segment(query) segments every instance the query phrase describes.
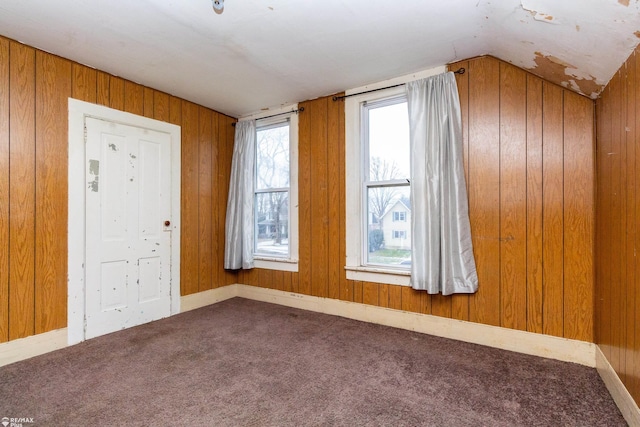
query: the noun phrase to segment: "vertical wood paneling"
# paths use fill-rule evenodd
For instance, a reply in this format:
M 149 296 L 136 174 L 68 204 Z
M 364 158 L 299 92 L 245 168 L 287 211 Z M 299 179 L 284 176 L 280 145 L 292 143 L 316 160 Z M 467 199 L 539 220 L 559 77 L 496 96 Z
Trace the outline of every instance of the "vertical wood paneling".
M 636 223 L 636 232 L 634 236 L 634 280 L 629 284 L 634 291 L 634 297 L 632 300 L 634 313 L 630 315 L 635 329 L 633 336 L 633 342 L 627 349 L 631 356 L 631 362 L 633 366 L 633 379 L 629 386 L 636 402 L 640 406 L 640 311 L 639 307 L 640 303 L 640 264 L 636 257 L 636 252 L 639 245 L 640 230 Z M 636 191 L 633 202 L 634 216 L 634 222 L 640 220 L 638 216 L 640 213 L 640 148 L 637 144 L 637 139 L 640 134 L 640 57 L 637 49 L 628 61 L 634 61 L 635 76 L 633 79 L 633 89 L 630 93 L 630 97 L 633 98 L 633 103 L 635 111 L 635 120 L 629 119 L 634 122 L 635 132 L 634 144 L 635 148 L 635 187 Z
M 201 291 L 207 290 L 212 288 L 212 242 L 213 238 L 212 231 L 212 176 L 213 168 L 212 147 L 211 112 L 203 107 L 199 107 L 199 126 L 198 130 L 199 136 L 198 140 L 199 144 L 198 155 L 199 160 L 198 177 L 198 206 L 199 224 L 198 228 L 199 244 L 199 283 L 198 290 Z
M 124 111 L 134 114 L 139 115 L 143 115 L 143 98 L 144 88 L 140 85 L 129 81 L 125 81 L 124 88 Z
M 621 154 L 622 150 L 623 121 L 621 116 L 623 111 L 623 80 L 620 69 L 613 81 L 612 89 L 617 95 L 612 99 L 613 103 L 611 122 L 611 139 L 612 143 L 610 157 L 612 162 L 611 183 L 611 205 L 613 214 L 611 219 L 615 225 L 611 233 L 612 240 L 610 250 L 617 254 L 610 258 L 611 266 L 611 280 L 612 284 L 611 293 L 611 314 L 612 318 L 611 339 L 611 363 L 615 370 L 620 373 L 622 380 L 623 376 L 622 362 L 623 325 L 620 312 L 623 298 L 622 287 L 622 271 L 623 263 L 619 254 L 622 249 L 623 233 L 624 233 L 622 195 L 622 184 L 621 180 L 622 170 Z
M 311 193 L 311 127 L 313 116 L 312 102 L 306 102 L 299 105 L 306 110 L 299 117 L 299 159 L 298 166 L 299 174 L 298 178 L 299 206 L 298 214 L 299 218 L 299 259 L 298 292 L 302 294 L 311 295 L 311 264 L 312 260 L 311 249 L 312 236 Z
M 563 337 L 593 342 L 593 306 L 594 268 L 593 264 L 594 200 L 594 188 L 583 183 L 594 182 L 593 143 L 593 101 L 568 91 L 564 94 L 564 121 L 573 125 L 564 127 L 564 244 L 564 326 Z
M 440 294 L 434 294 L 427 297 L 430 301 L 431 305 L 431 310 L 430 314 L 442 317 L 451 318 L 452 316 L 452 298 L 449 296 L 444 296 Z
M 346 259 L 340 257 L 342 253 L 341 247 L 346 245 L 341 236 L 341 231 L 344 227 L 345 217 L 341 215 L 341 186 L 340 174 L 335 172 L 340 170 L 340 165 L 344 163 L 344 159 L 340 157 L 340 145 L 344 146 L 344 102 L 334 102 L 330 100 L 327 105 L 328 110 L 327 161 L 327 178 L 328 194 L 327 198 L 328 212 L 328 292 L 327 297 L 339 300 L 341 292 L 341 275 L 346 282 L 346 277 L 343 267 Z
M 243 281 L 242 283 L 252 286 L 258 286 L 259 284 L 259 273 L 260 269 L 259 269 L 253 268 L 255 269 L 246 270 L 242 270 L 243 277 Z
M 610 360 L 611 356 L 611 282 L 611 266 L 610 259 L 614 255 L 611 250 L 611 223 L 612 213 L 610 209 L 611 203 L 611 191 L 610 187 L 611 175 L 611 118 L 611 87 L 615 76 L 603 92 L 598 104 L 600 113 L 598 117 L 597 132 L 597 163 L 598 167 L 597 180 L 597 222 L 598 226 L 596 239 L 598 243 L 596 247 L 596 275 L 597 279 L 596 288 L 596 300 L 599 308 L 596 314 L 598 318 L 597 341 L 606 357 Z
M 9 201 L 9 147 L 10 131 L 9 122 L 10 66 L 9 43 L 7 39 L 0 37 L 0 342 L 6 342 L 9 338 L 9 262 L 10 258 L 9 249 Z
M 123 111 L 125 104 L 125 83 L 123 79 L 114 76 L 110 76 L 109 91 L 109 105 L 111 108 Z
M 527 150 L 526 141 L 527 119 L 527 99 L 526 72 L 501 62 L 500 67 L 500 242 L 500 268 L 501 326 L 526 331 L 527 319 L 527 268 L 526 264 L 527 214 Z
M 544 82 L 543 90 L 543 221 L 543 333 L 553 335 L 562 336 L 563 332 L 563 250 L 564 246 L 563 201 L 563 123 L 562 119 L 563 109 L 563 92 L 561 88 Z
M 154 100 L 153 113 L 153 117 L 154 119 L 167 122 L 169 119 L 169 96 L 165 93 L 154 91 L 154 95 L 153 100 Z M 210 113 L 212 111 L 208 110 Z
M 310 166 L 311 176 L 311 233 L 310 237 L 312 242 L 311 249 L 311 294 L 316 296 L 327 297 L 328 293 L 328 264 L 329 256 L 328 197 L 328 172 L 327 167 L 328 163 L 327 144 L 328 119 L 327 114 L 329 98 L 322 98 L 309 102 L 309 113 L 313 115 L 313 120 L 311 124 L 310 150 L 311 158 Z
M 169 102 L 169 122 L 176 125 L 181 126 L 182 122 L 183 122 L 182 117 L 182 102 L 179 98 L 171 96 Z M 140 100 L 144 99 L 140 93 Z M 144 88 L 140 87 L 142 94 Z
M 72 66 L 72 97 L 76 99 L 92 103 L 96 103 L 97 97 L 96 89 L 97 85 L 97 70 L 75 63 Z
M 499 91 L 499 62 L 489 57 L 485 60 L 470 62 L 468 71 L 470 81 L 469 102 L 469 210 L 473 244 L 480 289 L 470 299 L 470 321 L 495 325 L 499 325 L 501 316 L 500 305 L 500 216 L 499 212 L 500 190 L 499 164 L 500 164 Z
M 431 310 L 430 303 L 430 296 L 425 292 L 413 290 L 411 287 L 403 286 L 401 292 L 401 304 L 402 310 L 418 313 L 429 314 Z
M 219 221 L 220 203 L 218 199 L 219 177 L 218 178 L 219 148 L 221 144 L 218 130 L 220 115 L 210 111 L 211 121 L 210 141 L 211 161 L 212 168 L 211 177 L 211 191 L 208 196 L 211 201 L 210 223 L 212 228 L 211 245 L 211 254 L 209 260 L 211 267 L 211 280 L 213 288 L 221 286 L 223 263 L 218 254 L 224 249 L 219 247 L 218 235 L 224 235 L 224 228 L 218 228 Z
M 101 71 L 97 71 L 97 77 L 96 100 L 97 104 L 106 106 L 110 106 L 110 75 L 106 73 Z
M 299 289 L 300 289 L 299 283 L 300 279 L 300 274 L 298 273 L 293 273 L 291 277 L 291 288 L 292 292 L 299 293 L 301 293 Z
M 626 331 L 627 333 L 625 306 L 628 293 L 626 277 L 627 267 L 624 256 L 626 248 L 626 237 L 628 233 L 628 225 L 626 221 L 627 201 L 627 196 L 626 191 L 628 184 L 627 178 L 628 178 L 626 135 L 628 128 L 626 121 L 627 117 L 627 102 L 628 94 L 626 86 L 627 76 L 627 66 L 625 63 L 619 71 L 621 92 L 620 103 L 619 143 L 620 185 L 619 189 L 620 207 L 619 222 L 620 228 L 619 242 L 617 244 L 620 255 L 620 283 L 618 287 L 620 298 L 617 306 L 620 343 L 619 366 L 620 377 L 623 382 L 627 382 L 626 357 Z
M 153 118 L 155 106 L 154 103 L 154 90 L 150 88 L 144 86 L 143 93 L 143 115 L 146 117 Z
M 36 238 L 35 279 L 35 332 L 40 333 L 67 326 L 67 212 L 68 188 L 67 184 L 68 122 L 68 98 L 71 94 L 71 62 L 37 50 L 36 57 L 36 188 L 35 196 L 36 204 L 35 234 Z
M 282 291 L 284 290 L 284 271 L 278 270 L 272 270 L 272 274 L 271 281 L 272 279 L 273 289 L 274 289 Z
M 598 100 L 596 106 L 597 129 L 596 174 L 597 185 L 596 222 L 596 268 L 595 299 L 596 303 L 595 330 L 596 341 L 636 402 L 640 404 L 640 313 L 638 296 L 640 265 L 637 258 L 637 253 L 640 246 L 640 232 L 637 224 L 640 211 L 640 198 L 638 192 L 640 186 L 638 126 L 640 122 L 640 75 L 638 71 L 640 56 L 637 49 L 613 77 Z M 571 103 L 567 97 L 566 108 L 580 108 Z M 570 210 L 574 216 L 580 205 Z M 571 202 L 577 204 L 579 199 Z
M 354 297 L 353 302 L 359 303 L 363 303 L 363 282 L 359 281 L 353 281 L 353 293 Z
M 375 306 L 379 306 L 379 284 L 375 283 L 367 282 L 362 282 L 363 292 L 363 303 Z
M 335 136 L 339 159 L 338 169 L 340 194 L 339 199 L 339 212 L 338 210 L 340 224 L 339 239 L 340 244 L 339 249 L 339 255 L 340 263 L 337 267 L 341 268 L 339 275 L 340 285 L 339 298 L 348 301 L 352 300 L 353 296 L 353 288 L 346 277 L 346 273 L 342 267 L 346 264 L 346 170 L 345 159 L 346 155 L 345 132 L 345 123 L 344 102 L 339 102 L 338 105 L 340 118 L 339 127 L 339 134 Z
M 389 285 L 385 284 L 379 284 L 379 297 L 378 306 L 388 308 L 390 303 Z
M 198 292 L 199 288 L 199 244 L 200 240 L 199 231 L 199 154 L 199 107 L 195 104 L 183 100 L 182 105 L 182 140 L 181 225 L 181 239 L 190 244 L 181 246 L 181 295 L 186 295 Z M 145 100 L 147 99 L 145 89 Z M 147 109 L 145 105 L 145 116 Z
M 259 286 L 271 289 L 275 289 L 273 281 L 273 270 L 267 269 L 256 269 L 258 274 L 258 279 L 257 283 Z
M 12 86 L 10 101 L 10 151 L 9 155 L 10 173 L 9 201 L 10 235 L 9 252 L 11 256 L 9 264 L 9 326 L 9 340 L 33 335 L 35 330 L 35 288 L 35 217 L 36 203 L 34 195 L 36 191 L 36 176 L 35 161 L 36 157 L 35 134 L 35 101 L 36 97 L 35 66 L 36 50 L 16 42 L 11 42 L 10 47 L 11 62 L 10 67 L 10 78 Z
M 635 143 L 637 135 L 636 130 L 636 116 L 637 112 L 635 95 L 637 83 L 635 55 L 632 55 L 626 63 L 626 94 L 627 108 L 625 132 L 626 163 L 625 168 L 627 170 L 626 215 L 627 232 L 624 253 L 626 269 L 625 283 L 626 287 L 624 311 L 626 330 L 626 340 L 624 345 L 626 354 L 625 375 L 630 391 L 636 396 L 638 392 L 638 378 L 635 373 L 636 369 L 636 364 L 640 362 L 638 357 L 634 358 L 635 335 L 637 326 L 635 321 L 636 301 L 637 290 L 635 284 L 636 271 L 635 260 L 636 254 L 634 253 L 635 241 L 638 231 L 636 220 L 637 176 L 638 175 L 636 162 L 637 150 Z
M 469 73 L 465 72 L 464 74 L 456 74 L 456 81 L 458 89 L 461 113 L 463 148 L 463 158 L 465 175 L 465 179 L 468 189 L 469 177 Z M 464 320 L 469 320 L 469 300 L 470 298 L 468 294 L 456 294 L 451 296 L 451 317 L 455 319 Z M 448 68 L 451 70 L 457 70 L 461 68 L 468 70 L 469 66 L 469 61 L 464 61 L 453 64 Z
M 542 112 L 542 80 L 531 75 L 527 75 L 527 107 L 526 146 L 527 167 L 526 171 L 527 187 L 526 217 L 527 239 L 526 251 L 527 261 L 526 269 L 527 273 L 527 330 L 531 332 L 542 333 L 543 329 L 543 280 L 542 249 L 543 245 L 542 236 L 543 225 L 542 184 L 543 163 Z
M 291 280 L 292 276 L 292 272 L 284 271 L 282 271 L 282 285 L 278 287 L 278 289 L 287 292 L 292 292 L 292 285 Z
M 389 308 L 401 310 L 402 308 L 402 291 L 404 288 L 403 286 L 393 285 L 388 285 L 389 291 Z

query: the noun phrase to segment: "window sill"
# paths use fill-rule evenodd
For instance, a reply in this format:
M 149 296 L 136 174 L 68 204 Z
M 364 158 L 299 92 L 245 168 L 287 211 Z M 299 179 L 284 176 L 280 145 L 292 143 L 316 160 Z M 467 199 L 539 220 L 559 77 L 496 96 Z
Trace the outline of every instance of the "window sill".
M 387 269 L 383 268 L 356 266 L 345 266 L 347 279 L 377 283 L 407 286 L 410 286 L 410 271 L 406 270 Z
M 259 256 L 254 256 L 254 267 L 257 268 L 294 272 L 298 272 L 298 261 L 293 259 L 274 258 Z

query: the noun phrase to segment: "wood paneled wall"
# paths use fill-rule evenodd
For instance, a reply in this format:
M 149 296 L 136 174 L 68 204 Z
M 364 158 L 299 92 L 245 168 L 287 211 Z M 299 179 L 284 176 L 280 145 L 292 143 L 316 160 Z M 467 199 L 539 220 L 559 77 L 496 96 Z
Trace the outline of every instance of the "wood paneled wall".
M 236 274 L 222 270 L 222 250 L 224 239 L 224 222 L 233 139 L 232 118 L 175 97 L 0 37 L 0 343 L 67 326 L 67 239 L 68 97 L 74 98 L 180 125 L 182 129 L 182 168 L 181 291 L 184 295 L 236 282 Z
M 640 405 L 640 277 L 640 263 L 637 256 L 640 245 L 640 131 L 640 50 L 636 49 L 611 80 L 596 103 L 597 121 L 597 195 L 596 216 L 597 220 L 596 239 L 596 312 L 595 319 L 596 341 L 636 402 Z
M 463 116 L 465 167 L 468 180 L 470 211 L 474 248 L 480 282 L 478 291 L 475 295 L 433 296 L 401 286 L 347 280 L 345 270 L 345 177 L 344 104 L 328 97 L 301 103 L 305 110 L 300 116 L 299 156 L 300 170 L 300 261 L 298 274 L 256 269 L 242 274 L 240 283 L 411 311 L 588 341 L 593 341 L 593 241 L 594 227 L 593 102 L 493 58 L 484 57 L 455 64 L 451 68 L 465 67 L 468 72 L 457 76 Z
M 457 76 L 462 107 L 471 227 L 480 285 L 478 293 L 468 298 L 468 320 L 517 329 L 593 342 L 594 148 L 593 101 L 550 83 L 494 58 L 484 57 L 452 65 L 452 69 L 463 66 L 468 72 Z

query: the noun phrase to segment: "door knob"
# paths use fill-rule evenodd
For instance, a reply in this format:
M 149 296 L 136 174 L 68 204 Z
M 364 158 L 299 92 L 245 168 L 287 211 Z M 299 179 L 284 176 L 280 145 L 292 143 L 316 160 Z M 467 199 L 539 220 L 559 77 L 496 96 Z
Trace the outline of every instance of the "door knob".
M 164 221 L 164 226 L 168 227 L 169 225 L 170 227 L 171 222 L 169 220 L 165 220 L 167 221 Z

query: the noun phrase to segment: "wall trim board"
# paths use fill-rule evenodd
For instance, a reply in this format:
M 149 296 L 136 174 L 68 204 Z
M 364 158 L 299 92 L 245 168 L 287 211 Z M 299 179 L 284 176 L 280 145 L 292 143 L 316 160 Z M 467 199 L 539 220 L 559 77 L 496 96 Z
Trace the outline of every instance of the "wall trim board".
M 64 348 L 68 346 L 67 342 L 68 328 L 63 328 L 23 338 L 14 340 L 0 344 L 0 366 L 4 366 L 50 352 L 56 350 Z
M 586 342 L 551 336 L 458 320 L 351 302 L 305 295 L 276 290 L 244 285 L 236 285 L 238 297 L 266 302 L 364 321 L 472 343 L 563 361 L 571 362 L 595 368 L 595 344 Z
M 226 300 L 233 298 L 237 296 L 237 285 L 234 284 L 188 295 L 181 297 L 181 313 L 184 312 L 200 308 Z
M 640 409 L 612 366 L 609 362 L 599 346 L 596 346 L 596 368 L 599 374 L 616 404 L 627 422 L 631 426 L 640 426 Z

